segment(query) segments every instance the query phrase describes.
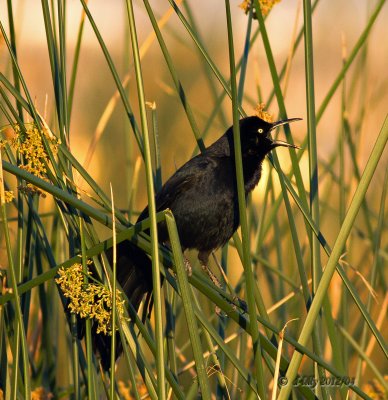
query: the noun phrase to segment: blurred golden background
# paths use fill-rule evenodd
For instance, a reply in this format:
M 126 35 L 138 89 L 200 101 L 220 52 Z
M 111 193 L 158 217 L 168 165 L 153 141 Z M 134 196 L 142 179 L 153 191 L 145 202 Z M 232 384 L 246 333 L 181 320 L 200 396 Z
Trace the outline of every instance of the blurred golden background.
M 388 111 L 388 7 L 384 6 L 365 44 L 357 57 L 364 57 L 365 63 L 352 95 L 348 100 L 347 117 L 359 141 L 358 164 L 361 173 Z M 341 70 L 345 58 L 349 55 L 364 29 L 376 2 L 367 0 L 339 1 L 319 1 L 313 19 L 316 111 Z M 147 202 L 143 163 L 136 172 L 136 161 L 139 157 L 137 145 L 120 100 L 118 98 L 113 112 L 104 126 L 87 170 L 107 194 L 112 182 L 116 206 L 123 209 L 129 209 L 131 196 L 134 195 L 134 210 L 142 211 Z M 81 163 L 85 162 L 90 145 L 96 137 L 101 119 L 116 92 L 116 86 L 94 33 L 86 18 L 79 63 L 70 128 L 70 149 Z M 163 182 L 180 166 L 192 156 L 196 146 L 195 139 L 180 101 L 176 94 L 167 66 L 156 39 L 143 55 L 142 66 L 147 101 L 156 103 Z M 54 113 L 55 101 L 41 5 L 37 0 L 13 1 L 19 64 L 37 108 L 56 133 L 56 123 Z M 216 78 L 209 73 L 195 46 L 176 15 L 172 13 L 162 31 L 189 102 L 193 108 L 198 126 L 203 131 L 214 108 L 214 93 L 218 96 L 224 91 Z M 89 0 L 88 5 L 122 79 L 129 75 L 128 91 L 131 106 L 138 118 L 138 104 L 130 44 L 125 3 L 121 1 Z M 203 44 L 225 78 L 229 77 L 228 47 L 224 3 L 217 1 L 190 0 L 192 16 L 201 35 Z M 303 23 L 303 11 L 299 0 L 284 0 L 276 4 L 268 16 L 266 24 L 278 71 L 286 61 L 295 39 L 294 32 L 299 32 Z M 302 117 L 303 121 L 292 125 L 292 134 L 296 144 L 301 144 L 307 134 L 304 51 L 302 42 L 295 54 L 288 76 L 285 99 L 288 117 Z M 259 101 L 258 86 L 264 103 L 274 88 L 260 36 L 250 51 L 244 93 L 243 106 L 248 114 L 254 114 L 254 108 Z M 341 129 L 341 83 L 317 127 L 318 155 L 320 160 L 327 161 L 336 147 Z M 67 73 L 70 77 L 82 8 L 79 0 L 66 1 L 67 27 Z M 233 15 L 234 39 L 236 61 L 242 56 L 248 18 L 239 7 L 240 0 L 231 2 Z M 329 200 L 332 213 L 326 213 L 320 228 L 331 245 L 339 231 L 338 204 L 338 187 L 334 186 Z M 232 123 L 231 99 L 225 97 L 222 108 L 215 118 L 205 139 L 206 146 L 219 137 Z M 368 191 L 369 206 L 377 215 L 384 174 L 387 167 L 388 156 L 385 152 Z M 370 244 L 355 236 L 352 245 L 360 250 L 352 253 L 352 264 L 367 271 L 372 261 L 370 253 L 364 258 Z M 135 8 L 140 45 L 145 42 L 153 30 L 141 1 L 136 1 Z M 6 75 L 11 67 L 7 47 L 0 40 L 0 68 Z M 157 16 L 162 19 L 169 8 L 169 3 L 153 0 L 151 4 Z M 264 177 L 253 195 L 254 204 L 260 205 L 269 165 L 266 163 Z M 279 155 L 282 168 L 286 173 L 290 167 L 289 152 L 280 150 Z M 358 63 L 348 71 L 345 83 L 349 92 Z M 308 162 L 306 154 L 301 161 L 301 169 L 308 188 Z M 330 190 L 320 168 L 319 188 L 321 193 Z M 269 111 L 277 118 L 278 108 L 275 100 L 267 106 Z M 52 210 L 51 199 L 41 201 L 41 210 Z M 332 282 L 333 297 L 337 294 L 339 279 Z M 364 113 L 360 126 L 356 126 L 360 109 Z M 0 15 L 6 15 L 5 1 L 0 6 Z M 352 169 L 348 152 L 345 165 Z M 4 25 L 8 29 L 6 18 L 1 17 Z M 131 192 L 134 186 L 140 187 L 136 193 Z M 8 123 L 1 116 L 0 125 Z M 239 276 L 242 270 L 236 269 L 235 275 Z M 382 248 L 388 244 L 385 236 Z M 253 32 L 258 25 L 253 21 Z M 138 179 L 139 185 L 134 185 L 134 179 Z M 304 224 L 300 215 L 299 224 Z M 84 187 L 80 180 L 77 185 Z
M 373 1 L 354 0 L 350 2 L 319 2 L 313 20 L 316 104 L 317 109 L 341 68 L 343 48 L 348 55 L 365 26 L 368 14 L 373 8 Z M 172 83 L 158 44 L 154 42 L 144 56 L 142 63 L 147 100 L 156 102 L 163 175 L 163 181 L 190 157 L 196 144 L 179 100 L 171 89 Z M 113 79 L 90 24 L 86 20 L 81 52 L 70 131 L 71 150 L 81 162 L 94 135 L 100 118 L 116 89 Z M 48 121 L 54 120 L 51 115 L 54 99 L 42 11 L 36 0 L 13 1 L 18 43 L 18 58 L 30 91 L 41 114 L 45 111 Z M 355 103 L 365 101 L 366 109 L 362 127 L 363 153 L 359 155 L 365 162 L 386 114 L 388 101 L 388 55 L 387 26 L 388 10 L 386 6 L 376 22 L 367 44 L 367 76 L 360 77 L 365 81 L 363 89 L 355 92 Z M 89 170 L 94 179 L 107 191 L 112 181 L 117 204 L 126 209 L 131 182 L 120 172 L 129 152 L 137 146 L 128 127 L 122 106 L 119 101 L 97 145 Z M 187 33 L 176 16 L 172 15 L 162 30 L 189 101 L 195 110 L 198 126 L 203 130 L 214 104 L 203 65 Z M 128 72 L 133 75 L 132 59 L 127 30 L 125 4 L 117 0 L 109 1 L 91 0 L 89 6 L 105 42 L 122 77 Z M 217 2 L 197 0 L 190 3 L 196 23 L 206 48 L 225 77 L 229 76 L 226 26 L 223 6 Z M 287 57 L 292 43 L 295 20 L 299 31 L 303 20 L 303 13 L 297 0 L 287 0 L 276 4 L 268 16 L 266 23 L 270 40 L 279 71 Z M 300 144 L 306 134 L 305 82 L 303 47 L 301 42 L 291 67 L 287 92 L 285 97 L 288 116 L 305 118 L 303 122 L 293 125 L 292 130 L 295 141 Z M 264 102 L 273 87 L 260 37 L 253 46 L 249 59 L 244 94 L 254 102 L 258 102 L 257 87 L 259 82 Z M 339 89 L 317 128 L 318 156 L 325 159 L 336 144 L 341 119 Z M 68 75 L 70 76 L 72 62 L 82 8 L 78 0 L 67 1 L 67 45 Z M 232 1 L 236 57 L 237 61 L 242 53 L 246 31 L 247 17 L 238 6 L 240 1 Z M 223 103 L 225 119 L 216 118 L 205 141 L 207 145 L 220 136 L 231 123 L 231 101 L 226 97 Z M 135 5 L 140 45 L 152 30 L 142 4 L 138 1 Z M 129 83 L 131 105 L 137 113 L 136 85 L 131 75 Z M 6 46 L 2 45 L 0 49 L 2 71 L 10 68 Z M 152 5 L 161 17 L 167 11 L 168 3 L 152 1 Z M 141 209 L 146 203 L 145 193 L 138 193 L 136 205 Z M 244 99 L 243 105 L 248 114 L 253 114 L 253 104 Z M 276 117 L 278 110 L 275 101 L 268 108 Z M 213 78 L 213 84 L 218 94 L 222 91 L 219 83 Z M 136 153 L 131 153 L 130 162 L 135 163 Z M 5 11 L 3 3 L 0 7 L 3 16 Z M 47 111 L 45 106 L 47 95 Z
M 351 2 L 319 2 L 313 18 L 316 111 L 342 68 L 343 56 L 349 54 L 364 29 L 375 2 L 355 0 Z M 84 163 L 88 149 L 96 135 L 101 118 L 116 91 L 116 87 L 98 42 L 86 18 L 81 48 L 70 129 L 70 148 L 80 162 Z M 177 96 L 164 58 L 155 39 L 144 54 L 142 63 L 147 101 L 156 103 L 163 181 L 192 156 L 195 146 L 195 140 L 182 106 Z M 359 166 L 363 168 L 388 110 L 388 53 L 387 28 L 388 8 L 384 7 L 358 57 L 367 52 L 365 69 L 347 110 L 350 122 L 355 121 L 360 110 L 364 107 L 364 117 L 357 133 L 360 138 Z M 107 194 L 112 181 L 116 205 L 127 210 L 133 184 L 133 173 L 139 152 L 120 100 L 116 104 L 102 131 L 87 169 Z M 29 89 L 40 111 L 55 128 L 55 121 L 53 117 L 54 95 L 41 6 L 35 0 L 13 1 L 18 43 L 18 58 Z M 214 92 L 212 93 L 206 68 L 189 36 L 176 15 L 169 13 L 162 31 L 189 102 L 194 110 L 197 123 L 202 132 L 214 107 L 214 93 L 218 95 L 223 91 L 216 78 L 210 78 Z M 133 78 L 132 52 L 129 42 L 125 4 L 117 0 L 109 1 L 94 0 L 89 2 L 91 12 L 123 80 L 129 72 L 128 89 L 132 108 L 138 117 L 136 84 Z M 199 0 L 190 3 L 193 17 L 205 47 L 226 79 L 229 75 L 228 51 L 225 12 L 221 4 Z M 266 24 L 278 71 L 287 59 L 292 44 L 303 23 L 303 14 L 301 3 L 295 0 L 287 0 L 275 5 L 268 16 Z M 306 136 L 306 105 L 303 41 L 294 56 L 288 76 L 285 100 L 289 117 L 303 117 L 303 121 L 291 126 L 295 143 L 300 144 Z M 258 84 L 265 103 L 273 86 L 260 36 L 250 51 L 244 93 L 243 106 L 248 114 L 252 114 L 258 101 Z M 336 145 L 341 125 L 341 84 L 317 127 L 318 157 L 326 161 Z M 74 0 L 66 2 L 67 24 L 67 73 L 70 78 L 72 64 L 82 10 L 80 3 Z M 240 1 L 232 1 L 236 61 L 242 56 L 246 32 L 247 17 L 239 6 Z M 206 146 L 216 140 L 232 122 L 230 98 L 225 97 L 221 112 L 214 120 L 205 141 Z M 139 0 L 135 5 L 140 46 L 149 37 L 153 29 Z M 135 209 L 142 210 L 146 204 L 143 163 L 136 178 L 141 180 L 134 201 Z M 336 218 L 333 223 L 330 216 L 322 221 L 324 231 L 328 238 L 335 237 L 338 227 Z M 387 159 L 386 155 L 372 183 L 380 190 Z M 151 3 L 160 19 L 169 8 L 168 2 L 155 2 Z M 1 45 L 1 70 L 9 71 L 10 65 L 6 47 Z M 278 151 L 283 170 L 287 172 L 290 166 L 288 152 Z M 260 204 L 262 191 L 267 179 L 262 179 L 254 194 L 254 201 Z M 301 162 L 305 183 L 308 184 L 308 162 L 306 153 Z M 276 117 L 279 111 L 274 100 L 267 109 Z M 320 181 L 320 190 L 324 191 L 325 179 Z M 350 83 L 355 66 L 348 73 Z M 254 21 L 253 32 L 258 24 Z M 264 174 L 269 169 L 264 165 Z

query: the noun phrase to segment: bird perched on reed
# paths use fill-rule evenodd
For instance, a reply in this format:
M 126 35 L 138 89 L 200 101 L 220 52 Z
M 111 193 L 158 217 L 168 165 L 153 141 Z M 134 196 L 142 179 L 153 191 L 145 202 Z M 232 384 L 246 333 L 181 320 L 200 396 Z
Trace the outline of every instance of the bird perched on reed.
M 208 260 L 211 252 L 225 245 L 240 225 L 234 148 L 233 125 L 222 136 L 202 153 L 189 160 L 170 177 L 156 195 L 156 212 L 169 208 L 175 217 L 182 250 L 191 249 L 198 249 L 198 260 L 214 281 L 215 277 L 208 268 Z M 239 120 L 245 195 L 249 194 L 261 179 L 262 163 L 266 155 L 277 147 L 298 147 L 294 145 L 271 138 L 271 132 L 279 126 L 300 120 L 300 118 L 287 119 L 275 122 L 268 122 L 256 116 L 252 116 Z M 136 311 L 145 296 L 146 303 L 152 305 L 152 275 L 151 260 L 144 252 L 129 241 L 124 241 L 117 246 L 117 279 Z M 105 368 L 109 368 L 110 356 L 110 340 L 109 336 L 97 335 L 96 344 Z M 168 243 L 168 234 L 165 222 L 158 224 L 158 238 L 161 243 Z M 138 222 L 148 217 L 148 207 L 146 207 L 138 218 Z M 112 252 L 108 251 L 108 258 L 112 257 Z M 118 355 L 121 347 L 118 346 Z

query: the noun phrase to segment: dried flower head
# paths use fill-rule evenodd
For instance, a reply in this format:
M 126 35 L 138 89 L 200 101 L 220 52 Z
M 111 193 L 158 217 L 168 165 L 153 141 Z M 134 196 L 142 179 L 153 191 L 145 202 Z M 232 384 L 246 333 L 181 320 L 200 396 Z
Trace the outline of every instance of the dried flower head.
M 106 335 L 111 335 L 112 299 L 112 294 L 110 290 L 101 284 L 87 282 L 86 277 L 91 275 L 90 270 L 85 273 L 81 264 L 77 263 L 68 268 L 60 268 L 58 272 L 59 277 L 55 281 L 60 287 L 65 297 L 69 299 L 68 307 L 70 312 L 78 314 L 82 318 L 89 318 L 94 320 L 97 324 L 97 333 L 103 333 Z M 124 307 L 125 301 L 122 299 L 120 290 L 116 290 L 116 309 L 118 317 L 124 321 Z
M 259 0 L 259 3 L 262 15 L 264 16 L 268 15 L 268 14 L 272 8 L 276 3 L 280 2 L 280 0 Z M 252 0 L 245 0 L 238 6 L 244 10 L 245 14 L 248 14 L 250 11 L 252 7 L 253 9 L 253 18 L 257 20 L 257 16 L 255 7 L 252 3 Z
M 274 118 L 272 114 L 268 113 L 265 109 L 265 105 L 264 103 L 259 103 L 255 109 L 255 112 L 256 116 L 264 120 L 265 121 L 270 123 L 274 121 Z

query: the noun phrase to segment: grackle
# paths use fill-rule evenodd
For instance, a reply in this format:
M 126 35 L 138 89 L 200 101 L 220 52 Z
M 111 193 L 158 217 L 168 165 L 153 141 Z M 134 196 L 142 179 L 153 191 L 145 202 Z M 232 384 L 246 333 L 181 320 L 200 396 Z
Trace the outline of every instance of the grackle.
M 215 250 L 225 245 L 240 225 L 234 149 L 233 127 L 230 127 L 224 134 L 201 154 L 194 157 L 177 170 L 167 181 L 156 195 L 156 212 L 169 208 L 174 213 L 182 249 L 198 249 L 198 259 L 213 281 L 217 284 L 216 276 L 207 268 L 209 255 Z M 297 146 L 278 140 L 274 140 L 270 137 L 271 131 L 280 126 L 301 119 L 295 118 L 282 120 L 273 123 L 267 122 L 255 116 L 239 120 L 244 183 L 246 197 L 260 181 L 263 160 L 268 153 L 275 148 L 281 146 L 298 148 Z M 117 279 L 136 311 L 146 295 L 146 306 L 152 305 L 152 278 L 151 261 L 145 253 L 128 240 L 117 245 Z M 108 370 L 110 361 L 110 338 L 103 335 L 96 335 L 95 342 L 104 368 Z M 168 234 L 166 224 L 162 221 L 158 226 L 158 238 L 161 243 L 168 243 Z M 138 222 L 148 217 L 148 207 L 146 207 L 138 218 Z M 112 259 L 112 250 L 107 252 L 108 259 Z M 119 344 L 117 351 L 117 356 L 122 352 Z

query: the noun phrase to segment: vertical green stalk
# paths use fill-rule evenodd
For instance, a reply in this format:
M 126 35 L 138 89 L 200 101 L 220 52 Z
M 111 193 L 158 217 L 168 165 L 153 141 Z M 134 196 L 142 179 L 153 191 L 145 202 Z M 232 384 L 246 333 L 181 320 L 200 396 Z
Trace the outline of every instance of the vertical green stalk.
M 97 398 L 95 391 L 94 369 L 93 358 L 93 348 L 91 330 L 91 319 L 86 317 L 85 322 L 85 334 L 86 340 L 87 374 L 87 386 L 88 398 L 92 400 Z M 84 221 L 80 216 L 79 220 L 81 247 L 82 264 L 85 278 L 85 283 L 89 282 L 88 281 L 88 274 L 86 254 L 86 250 L 84 230 Z M 76 394 L 79 388 L 75 388 Z M 78 363 L 78 360 L 75 361 Z
M 71 370 L 73 381 L 73 394 L 72 399 L 77 400 L 81 399 L 80 392 L 80 385 L 79 362 L 79 353 L 77 337 L 77 317 L 73 312 L 70 316 L 71 343 L 72 357 L 70 364 L 72 370 Z
M 387 116 L 368 161 L 347 213 L 323 273 L 310 309 L 297 342 L 302 346 L 306 346 L 309 340 L 327 291 L 336 268 L 344 246 L 351 230 L 375 170 L 387 143 L 388 137 L 388 116 Z M 302 358 L 302 353 L 294 351 L 286 376 L 288 384 L 282 387 L 278 400 L 287 400 L 292 390 L 292 383 L 297 375 Z
M 230 68 L 233 116 L 233 132 L 237 183 L 240 221 L 243 247 L 243 264 L 246 277 L 246 288 L 250 321 L 250 333 L 252 338 L 252 342 L 254 355 L 254 362 L 256 369 L 256 375 L 258 387 L 258 392 L 261 399 L 265 399 L 264 379 L 263 364 L 262 366 L 260 340 L 258 327 L 256 319 L 256 310 L 254 293 L 255 289 L 254 275 L 251 266 L 250 246 L 249 233 L 246 212 L 245 190 L 243 172 L 239 123 L 238 100 L 236 81 L 236 74 L 234 52 L 233 35 L 230 6 L 229 0 L 225 0 L 226 15 L 227 19 L 228 39 Z
M 166 300 L 165 304 L 166 314 L 166 345 L 168 356 L 169 367 L 172 373 L 176 377 L 177 381 L 179 379 L 178 372 L 178 367 L 176 349 L 176 298 L 176 294 L 170 285 L 165 284 L 164 289 L 165 293 L 164 294 Z
M 383 187 L 380 204 L 379 216 L 373 246 L 374 258 L 370 278 L 370 283 L 373 289 L 376 285 L 378 272 L 378 265 L 380 256 L 379 251 L 381 243 L 381 238 L 383 230 L 384 218 L 384 209 L 386 204 L 386 200 L 388 183 L 388 170 L 387 168 L 383 182 Z M 355 380 L 357 385 L 359 384 L 362 373 L 364 366 L 364 362 L 360 356 L 357 364 Z M 363 330 L 361 336 L 360 344 L 360 348 L 364 351 L 367 343 L 367 337 L 368 331 L 366 322 L 364 322 Z M 369 292 L 366 306 L 368 311 L 370 311 L 372 306 L 372 301 L 373 301 L 371 293 Z
M 25 398 L 27 399 L 31 398 L 30 376 L 29 371 L 29 361 L 27 343 L 23 321 L 23 317 L 21 309 L 19 293 L 18 292 L 15 265 L 14 265 L 10 238 L 8 226 L 5 199 L 4 183 L 1 150 L 0 148 L 0 201 L 1 213 L 4 229 L 4 233 L 9 265 L 8 270 L 9 271 L 13 297 L 15 302 L 16 318 L 15 330 L 20 333 L 21 348 L 23 359 L 24 392 Z M 17 390 L 15 386 L 12 390 L 16 399 Z M 18 368 L 18 364 L 14 363 L 14 374 Z M 19 344 L 19 340 L 15 344 L 15 348 L 18 349 Z M 15 335 L 16 338 L 19 335 Z
M 310 300 L 311 295 L 310 294 L 305 266 L 303 259 L 303 254 L 300 243 L 298 239 L 297 229 L 296 225 L 295 220 L 292 216 L 292 209 L 290 201 L 285 184 L 284 179 L 279 180 L 284 198 L 284 202 L 288 217 L 289 227 L 293 243 L 293 248 L 298 267 L 299 277 L 302 286 L 302 290 L 304 301 L 306 307 Z M 278 155 L 274 154 L 274 159 L 276 159 Z
M 312 19 L 311 0 L 303 0 L 304 20 L 305 65 L 306 83 L 307 124 L 308 134 L 309 177 L 310 185 L 310 210 L 312 218 L 319 230 L 319 202 L 318 179 L 318 165 L 317 146 L 316 131 L 315 108 L 314 72 L 313 65 L 313 46 Z M 320 244 L 316 235 L 311 235 L 311 259 L 313 296 L 318 286 L 321 275 Z M 313 344 L 316 352 L 320 355 L 322 354 L 321 337 L 322 327 L 318 318 L 313 337 Z M 321 387 L 323 399 L 327 399 L 327 391 L 325 387 Z M 315 374 L 317 379 L 323 373 L 322 369 L 319 374 Z
M 304 0 L 304 19 L 305 51 L 306 94 L 307 113 L 308 142 L 310 185 L 310 207 L 312 218 L 319 230 L 319 204 L 318 181 L 318 172 L 316 131 L 315 110 L 314 76 L 313 67 L 313 47 L 312 28 L 311 5 L 310 0 Z M 311 257 L 312 264 L 313 290 L 315 291 L 321 275 L 319 246 L 319 242 L 315 236 L 312 237 L 312 252 Z
M 282 247 L 281 232 L 280 230 L 278 214 L 276 213 L 272 222 L 273 224 L 274 236 L 279 239 L 275 241 L 275 250 L 277 265 L 278 270 L 282 273 L 284 272 L 284 266 L 282 254 Z M 284 284 L 283 280 L 279 280 L 278 289 L 274 292 L 282 299 L 285 295 Z M 285 309 L 282 307 L 279 311 L 279 319 L 283 325 L 286 323 Z M 273 189 L 272 174 L 269 175 L 270 183 L 271 188 L 272 186 L 271 195 L 271 202 L 274 203 L 275 201 L 275 194 Z
M 250 45 L 250 38 L 252 26 L 252 18 L 253 12 L 251 7 L 249 12 L 248 19 L 246 36 L 245 40 L 244 49 L 243 55 L 241 61 L 241 66 L 240 79 L 238 89 L 238 100 L 239 106 L 242 106 L 242 102 L 244 91 L 244 86 L 246 74 Z
M 154 192 L 152 166 L 146 110 L 146 106 L 143 82 L 140 58 L 135 21 L 132 0 L 127 0 L 126 2 L 130 29 L 130 33 L 133 52 L 137 87 L 139 99 L 139 104 L 143 137 L 147 187 L 148 203 L 148 208 L 151 221 L 150 232 L 151 230 L 152 254 L 152 273 L 155 317 L 156 351 L 157 385 L 157 391 L 158 399 L 162 400 L 166 398 L 165 368 L 164 359 L 163 334 L 161 282 L 160 275 L 159 259 L 155 196 Z
M 23 252 L 24 210 L 23 196 L 19 190 L 17 202 L 18 208 L 17 242 L 17 258 L 16 281 L 18 283 L 22 280 L 23 272 Z M 15 61 L 17 61 L 17 51 L 15 30 L 12 6 L 12 1 L 7 1 L 8 18 L 10 35 L 10 43 L 14 56 Z M 13 372 L 14 374 L 14 383 L 16 383 L 18 379 L 19 369 L 18 367 L 19 363 L 19 355 L 20 331 L 22 327 L 18 325 L 15 334 L 15 351 L 14 356 L 15 358 L 13 362 L 15 367 Z M 16 67 L 16 63 L 12 63 L 12 67 L 15 89 L 20 92 L 20 81 L 17 68 Z M 22 106 L 17 101 L 16 105 L 18 112 L 18 120 L 23 123 L 23 113 Z M 18 186 L 22 184 L 22 179 L 17 179 Z M 16 386 L 12 389 L 14 390 L 13 394 L 16 395 Z M 20 156 L 18 153 L 18 162 L 20 162 Z M 23 124 L 20 124 L 22 130 Z
M 217 332 L 223 341 L 225 339 L 225 333 L 227 325 L 228 320 L 227 316 L 220 315 L 218 323 Z M 221 266 L 226 276 L 228 273 L 228 253 L 229 245 L 228 243 L 222 248 L 221 257 Z M 221 352 L 218 357 L 221 371 L 225 371 L 228 364 L 224 352 Z M 223 398 L 224 391 L 222 386 L 217 382 L 216 395 L 217 400 Z M 223 285 L 224 290 L 226 285 Z
M 41 0 L 44 22 L 50 63 L 56 103 L 56 109 L 58 120 L 58 124 L 60 132 L 60 136 L 63 143 L 66 143 L 65 132 L 64 134 L 63 103 L 62 105 L 63 100 L 62 96 L 63 88 L 61 87 L 62 79 L 60 72 L 60 67 L 58 57 L 58 48 L 55 36 L 55 23 L 54 8 L 52 11 L 53 16 L 51 19 L 50 8 L 47 0 Z M 59 21 L 60 25 L 61 21 Z
M 112 213 L 112 225 L 113 245 L 112 278 L 111 288 L 112 298 L 112 317 L 111 330 L 112 334 L 111 339 L 110 381 L 110 399 L 114 400 L 115 396 L 115 372 L 116 350 L 116 275 L 117 259 L 116 236 L 116 227 L 114 211 Z M 112 206 L 112 210 L 114 210 L 114 201 L 112 185 L 110 183 L 111 200 Z
M 17 60 L 17 53 L 16 40 L 14 22 L 12 6 L 12 2 L 11 0 L 7 0 L 8 20 L 9 24 L 10 38 L 11 47 L 16 60 Z M 20 82 L 17 69 L 16 68 L 14 62 L 12 65 L 13 75 L 15 87 L 18 92 L 20 92 Z M 17 101 L 16 105 L 18 112 L 19 117 L 22 121 L 23 119 L 23 115 L 22 106 Z
M 77 39 L 74 52 L 74 56 L 72 68 L 70 77 L 69 88 L 67 97 L 68 101 L 67 107 L 68 111 L 68 117 L 70 120 L 72 109 L 74 96 L 75 86 L 79 61 L 80 52 L 82 40 L 85 18 L 85 13 L 86 12 L 82 11 L 81 17 Z
M 157 118 L 156 107 L 156 103 L 154 102 L 149 105 L 151 109 L 152 125 L 152 132 L 154 152 L 154 160 L 155 168 L 154 166 L 155 174 L 155 180 L 154 185 L 157 191 L 161 190 L 162 184 L 162 180 L 161 159 L 160 155 L 159 136 L 159 131 Z
M 196 365 L 197 376 L 199 385 L 201 389 L 201 398 L 207 400 L 211 399 L 209 384 L 205 366 L 204 363 L 201 342 L 198 331 L 198 326 L 193 307 L 193 301 L 191 298 L 191 293 L 184 265 L 183 257 L 176 225 L 172 212 L 167 209 L 165 216 L 167 226 L 175 263 L 176 267 L 177 277 L 179 283 L 181 296 L 189 331 L 190 340 Z
M 125 173 L 124 178 L 127 183 L 126 190 L 128 208 L 127 217 L 130 222 L 131 220 L 132 214 L 134 207 L 134 202 L 136 198 L 136 191 L 138 187 L 138 174 L 140 163 L 140 158 L 133 163 L 134 156 L 133 152 L 134 148 L 130 134 L 124 134 L 124 157 Z M 129 71 L 132 66 L 131 56 L 130 33 L 128 24 L 126 22 L 127 17 L 124 13 L 123 18 L 124 27 L 123 36 L 123 49 L 122 53 L 123 71 Z M 130 132 L 130 126 L 129 122 L 124 116 L 123 120 L 124 128 L 124 132 Z M 130 95 L 130 85 L 124 85 L 124 89 L 128 98 Z
M 62 0 L 59 0 L 57 5 L 58 11 L 58 22 L 59 34 L 60 54 L 59 52 L 60 59 L 60 63 L 61 95 L 60 93 L 63 119 L 63 127 L 60 128 L 65 130 L 65 135 L 69 136 L 69 119 L 68 106 L 67 95 L 66 64 L 66 1 Z
M 339 217 L 339 227 L 343 223 L 346 211 L 346 187 L 345 164 L 345 132 L 346 128 L 345 113 L 347 112 L 346 95 L 346 77 L 344 77 L 342 86 L 341 111 L 341 127 L 339 141 Z M 341 301 L 341 317 L 343 326 L 348 328 L 348 297 L 344 286 L 342 286 Z M 341 337 L 343 365 L 348 365 L 348 343 Z M 343 53 L 343 66 L 347 59 Z M 344 253 L 346 250 L 346 244 L 343 251 Z

